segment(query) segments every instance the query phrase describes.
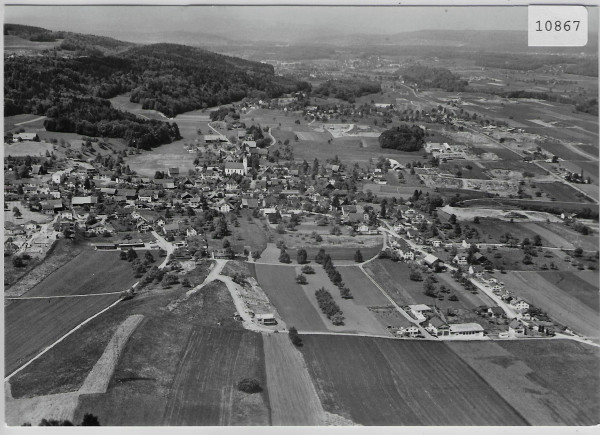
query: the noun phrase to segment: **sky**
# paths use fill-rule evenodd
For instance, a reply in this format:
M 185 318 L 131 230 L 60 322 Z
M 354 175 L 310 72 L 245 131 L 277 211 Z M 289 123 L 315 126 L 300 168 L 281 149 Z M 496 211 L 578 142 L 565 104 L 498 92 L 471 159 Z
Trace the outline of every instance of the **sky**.
M 526 30 L 527 20 L 527 6 L 483 7 L 389 7 L 241 6 L 5 6 L 5 23 L 27 24 L 55 30 L 63 30 L 124 38 L 139 33 L 158 33 L 178 31 L 205 33 L 228 37 L 235 40 L 296 40 L 311 37 L 346 34 L 392 34 L 425 29 Z M 597 22 L 597 14 L 591 13 L 592 19 Z

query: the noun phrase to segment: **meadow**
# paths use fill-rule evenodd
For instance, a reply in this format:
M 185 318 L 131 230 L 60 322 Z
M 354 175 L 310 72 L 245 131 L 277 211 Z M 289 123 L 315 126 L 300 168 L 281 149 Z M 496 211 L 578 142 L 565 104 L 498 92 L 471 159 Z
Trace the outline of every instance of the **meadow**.
M 598 362 L 598 351 L 592 347 L 566 340 L 528 340 L 530 341 L 460 342 L 448 342 L 447 346 L 451 349 L 523 416 L 529 424 L 550 426 L 561 425 L 589 425 L 598 424 L 598 393 L 600 368 Z
M 328 331 L 326 324 L 322 319 L 318 310 L 311 302 L 300 285 L 295 282 L 296 272 L 294 267 L 260 264 L 256 263 L 255 267 L 257 278 L 260 285 L 287 325 L 296 327 L 300 331 Z
M 304 335 L 302 351 L 321 400 L 326 411 L 341 415 L 363 425 L 527 425 L 526 421 L 492 388 L 470 367 L 443 343 L 382 339 L 361 337 Z
M 546 272 L 515 272 L 509 271 L 501 277 L 507 288 L 516 295 L 522 297 L 531 304 L 547 312 L 549 316 L 561 324 L 584 336 L 597 339 L 599 330 L 598 311 L 580 300 L 597 296 L 597 289 L 587 286 L 577 291 L 573 290 L 564 291 L 559 285 L 552 284 L 553 277 L 549 280 L 544 278 Z M 580 291 L 579 297 L 574 296 Z

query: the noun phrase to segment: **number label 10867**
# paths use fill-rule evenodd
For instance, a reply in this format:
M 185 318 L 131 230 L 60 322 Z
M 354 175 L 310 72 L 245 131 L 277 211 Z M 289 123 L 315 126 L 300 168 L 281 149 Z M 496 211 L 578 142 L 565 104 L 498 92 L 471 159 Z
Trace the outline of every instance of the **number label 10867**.
M 540 32 L 545 31 L 549 32 L 553 31 L 557 32 L 562 31 L 570 32 L 568 31 L 578 31 L 580 23 L 580 21 L 569 21 L 571 20 L 563 21 L 557 20 L 555 21 L 547 20 L 544 22 L 538 20 L 536 23 L 536 32 Z

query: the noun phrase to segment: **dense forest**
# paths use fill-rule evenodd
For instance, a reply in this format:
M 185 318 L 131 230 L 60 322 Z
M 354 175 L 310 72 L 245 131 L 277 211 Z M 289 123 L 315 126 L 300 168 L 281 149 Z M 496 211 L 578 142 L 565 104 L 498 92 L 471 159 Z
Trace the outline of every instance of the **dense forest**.
M 405 81 L 417 84 L 421 88 L 439 88 L 449 92 L 459 92 L 464 91 L 468 84 L 467 80 L 462 80 L 458 75 L 445 68 L 436 68 L 420 65 L 414 65 L 403 69 L 400 73 Z
M 408 152 L 418 151 L 425 144 L 425 131 L 416 125 L 410 127 L 407 125 L 402 125 L 385 131 L 379 136 L 379 141 L 381 148 L 388 148 Z
M 361 96 L 379 92 L 381 91 L 381 87 L 380 83 L 362 80 L 352 80 L 346 79 L 344 80 L 329 80 L 321 84 L 316 88 L 312 90 L 312 95 L 317 96 L 332 97 L 344 100 L 354 104 L 356 98 Z
M 52 51 L 41 56 L 12 56 L 5 59 L 4 73 L 5 77 L 5 116 L 26 113 L 49 116 L 45 127 L 51 131 L 75 132 L 90 136 L 120 137 L 127 139 L 130 144 L 146 149 L 179 137 L 177 126 L 162 122 L 141 120 L 133 115 L 112 108 L 108 99 L 131 91 L 131 101 L 142 104 L 143 108 L 158 110 L 171 118 L 183 112 L 234 102 L 248 96 L 259 97 L 274 97 L 296 90 L 301 84 L 274 75 L 273 66 L 212 53 L 202 49 L 172 44 L 157 44 L 145 46 L 134 46 L 122 52 L 110 55 L 64 56 Z M 86 41 L 93 45 L 96 37 L 83 34 L 74 47 L 87 47 Z M 29 36 L 46 35 L 37 28 L 28 27 Z

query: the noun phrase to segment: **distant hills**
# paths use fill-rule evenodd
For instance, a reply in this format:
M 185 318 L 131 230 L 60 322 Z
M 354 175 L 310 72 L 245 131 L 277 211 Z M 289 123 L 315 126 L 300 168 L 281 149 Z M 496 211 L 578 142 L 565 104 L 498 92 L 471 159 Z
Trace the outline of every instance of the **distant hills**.
M 454 47 L 467 51 L 490 51 L 510 53 L 534 52 L 547 53 L 551 52 L 562 53 L 576 53 L 585 52 L 591 54 L 597 54 L 598 46 L 597 34 L 590 33 L 587 47 L 545 48 L 527 46 L 528 37 L 526 31 L 512 31 L 490 30 L 486 31 L 474 30 L 452 30 L 438 29 L 436 30 L 423 30 L 385 35 L 364 34 L 344 35 L 335 35 L 325 38 L 307 38 L 297 43 L 308 43 L 332 45 L 343 47 L 363 47 L 374 46 L 383 47 L 387 46 L 402 47 Z
M 141 148 L 147 149 L 179 137 L 178 127 L 157 121 L 146 121 L 112 108 L 108 99 L 124 93 L 131 93 L 131 101 L 142 104 L 143 108 L 157 110 L 170 117 L 188 111 L 226 104 L 252 95 L 259 98 L 274 97 L 296 90 L 301 84 L 275 75 L 271 65 L 218 54 L 196 47 L 165 43 L 146 45 L 133 44 L 106 37 L 54 31 L 29 26 L 7 25 L 4 32 L 13 38 L 36 42 L 57 42 L 56 49 L 41 51 L 42 56 L 5 56 L 4 108 L 6 116 L 27 113 L 48 116 L 44 126 L 51 131 L 74 132 L 88 136 L 120 137 Z

